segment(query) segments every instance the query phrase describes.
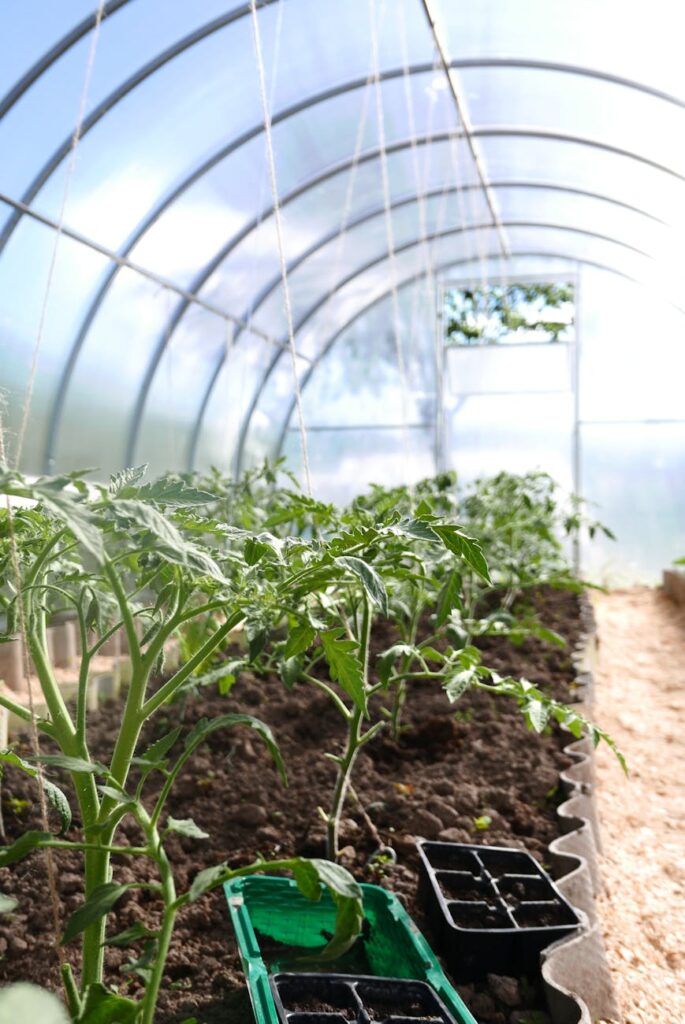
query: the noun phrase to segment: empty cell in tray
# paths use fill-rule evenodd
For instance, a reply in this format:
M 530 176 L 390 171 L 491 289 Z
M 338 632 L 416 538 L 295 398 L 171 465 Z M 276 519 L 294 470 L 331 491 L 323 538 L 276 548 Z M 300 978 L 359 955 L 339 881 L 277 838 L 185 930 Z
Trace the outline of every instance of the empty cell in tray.
M 357 1017 L 358 1007 L 351 986 L 325 977 L 318 978 L 310 975 L 302 975 L 283 980 L 277 979 L 277 990 L 284 1008 L 288 1013 L 319 1014 L 338 1014 L 353 1019 Z M 329 1024 L 339 1024 L 330 1020 Z
M 500 850 L 496 848 L 481 847 L 479 851 L 479 856 L 486 870 L 495 877 L 505 874 L 513 874 L 535 876 L 539 875 L 540 869 L 528 854 L 512 850 Z
M 546 879 L 532 876 L 512 876 L 499 877 L 498 888 L 501 895 L 510 906 L 515 906 L 519 904 L 532 901 L 537 902 L 555 900 L 556 895 L 552 886 Z
M 477 875 L 481 873 L 481 864 L 473 852 L 457 848 L 451 844 L 425 842 L 421 846 L 431 866 L 437 870 L 465 871 Z
M 578 924 L 577 916 L 571 908 L 558 901 L 551 902 L 525 903 L 520 905 L 511 913 L 520 928 L 548 928 L 564 926 L 573 926 Z
M 502 907 L 485 903 L 467 903 L 449 902 L 448 910 L 454 924 L 459 928 L 477 930 L 493 930 L 512 929 L 514 926 L 509 916 Z
M 339 1014 L 320 1012 L 296 1012 L 294 1013 L 288 1013 L 287 1018 L 288 1024 L 356 1024 L 357 1018 L 349 1019 Z
M 494 891 L 489 881 L 477 878 L 472 874 L 465 872 L 459 872 L 437 871 L 435 876 L 446 898 L 461 901 L 486 901 L 495 895 Z

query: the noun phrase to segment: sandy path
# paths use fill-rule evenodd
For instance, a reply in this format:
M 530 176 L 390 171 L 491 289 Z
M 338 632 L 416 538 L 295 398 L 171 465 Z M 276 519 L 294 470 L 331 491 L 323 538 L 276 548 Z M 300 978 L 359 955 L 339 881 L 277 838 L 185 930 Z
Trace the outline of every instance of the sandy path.
M 594 596 L 600 643 L 594 717 L 616 740 L 628 759 L 631 778 L 627 780 L 607 750 L 597 751 L 598 797 L 604 848 L 602 871 L 606 886 L 600 906 L 610 967 L 626 1024 L 685 1024 L 685 699 L 685 612 L 656 590 L 639 588 Z

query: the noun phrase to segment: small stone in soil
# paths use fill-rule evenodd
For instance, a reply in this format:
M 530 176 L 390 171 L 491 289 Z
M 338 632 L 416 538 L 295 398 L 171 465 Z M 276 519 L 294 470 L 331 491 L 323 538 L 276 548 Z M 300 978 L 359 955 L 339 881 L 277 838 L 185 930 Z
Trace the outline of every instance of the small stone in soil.
M 237 807 L 233 813 L 232 817 L 238 824 L 249 827 L 257 827 L 266 824 L 268 818 L 268 814 L 265 808 L 259 805 L 246 803 Z
M 487 974 L 487 980 L 490 991 L 499 1001 L 507 1006 L 512 1008 L 520 1006 L 522 1001 L 518 982 L 516 978 L 491 974 Z

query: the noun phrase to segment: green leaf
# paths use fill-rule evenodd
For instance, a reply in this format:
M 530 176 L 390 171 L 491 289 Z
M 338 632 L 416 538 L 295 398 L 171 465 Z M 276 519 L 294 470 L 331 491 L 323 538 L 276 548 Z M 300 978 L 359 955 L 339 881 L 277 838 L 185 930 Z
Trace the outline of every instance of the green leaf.
M 316 630 L 307 624 L 300 624 L 291 629 L 288 636 L 284 653 L 284 658 L 289 659 L 305 652 L 312 644 L 316 635 Z
M 141 921 L 136 921 L 132 926 L 112 936 L 106 937 L 104 944 L 120 947 L 126 946 L 142 939 L 155 938 L 159 933 L 148 928 Z
M 101 785 L 98 788 L 102 795 L 109 798 L 121 805 L 132 805 L 136 803 L 135 798 L 129 794 L 113 786 Z
M 340 556 L 335 559 L 335 563 L 348 570 L 358 577 L 370 600 L 379 607 L 384 616 L 388 617 L 389 613 L 387 592 L 384 583 L 374 568 L 360 558 L 353 556 Z
M 39 763 L 66 770 L 72 773 L 81 774 L 103 774 L 106 770 L 103 766 L 80 758 L 59 754 L 55 755 L 41 754 L 32 758 Z
M 28 831 L 18 838 L 15 842 L 8 846 L 0 847 L 0 867 L 6 867 L 24 858 L 29 853 L 35 849 L 40 847 L 42 843 L 53 839 L 52 833 L 37 831 Z
M 287 689 L 291 690 L 299 678 L 302 670 L 302 661 L 300 657 L 291 657 L 283 660 L 281 664 L 281 677 Z
M 542 733 L 548 722 L 550 715 L 550 708 L 542 701 L 534 699 L 527 700 L 523 707 L 524 716 L 529 727 L 538 733 Z
M 118 497 L 124 489 L 128 487 L 134 487 L 144 476 L 148 468 L 148 464 L 144 464 L 138 467 L 128 468 L 111 475 L 108 490 L 110 497 Z
M 209 834 L 200 829 L 192 819 L 176 819 L 169 815 L 167 821 L 166 832 L 174 832 L 187 837 L 199 839 L 209 838 Z
M 321 883 L 319 873 L 315 864 L 310 861 L 302 858 L 299 862 L 293 862 L 292 867 L 292 871 L 293 877 L 299 889 L 308 900 L 315 901 L 319 900 L 321 895 Z
M 170 732 L 164 735 L 149 746 L 140 757 L 134 759 L 135 763 L 144 767 L 147 766 L 147 771 L 144 772 L 144 778 L 156 767 L 163 763 L 167 755 L 180 736 L 183 727 L 179 726 Z
M 36 498 L 49 510 L 59 517 L 71 531 L 76 539 L 96 560 L 101 565 L 105 559 L 105 551 L 103 537 L 93 514 L 85 507 L 66 494 L 51 491 L 36 484 L 32 489 Z
M 80 906 L 69 919 L 62 940 L 62 945 L 71 941 L 88 927 L 110 912 L 116 903 L 131 885 L 108 882 L 97 886 L 87 901 Z
M 30 983 L 20 982 L 8 985 L 0 991 L 0 1021 L 4 1024 L 11 1022 L 25 1020 L 32 1020 L 41 1024 L 70 1024 L 66 1010 L 58 998 L 51 992 Z
M 358 646 L 354 641 L 340 638 L 343 632 L 342 628 L 335 628 L 319 634 L 332 679 L 338 682 L 341 687 L 352 699 L 360 710 L 366 715 L 367 706 L 362 664 L 358 652 Z
M 182 479 L 171 477 L 164 477 L 144 485 L 137 490 L 136 496 L 139 500 L 156 503 L 161 505 L 178 507 L 185 506 L 189 507 L 216 501 L 216 496 L 210 492 L 201 490 L 188 485 Z
M 447 620 L 451 612 L 455 609 L 462 610 L 461 578 L 457 572 L 451 572 L 448 576 L 446 581 L 440 591 L 438 598 L 436 612 L 436 625 L 440 628 Z
M 407 644 L 399 643 L 392 646 L 378 656 L 378 675 L 379 681 L 383 686 L 387 686 L 395 663 L 401 658 L 407 658 L 418 653 L 417 648 Z
M 99 983 L 95 983 L 88 986 L 81 1012 L 78 1018 L 77 1024 L 136 1024 L 140 1006 L 132 1000 L 109 991 Z
M 480 544 L 475 540 L 467 535 L 458 527 L 454 525 L 445 525 L 433 524 L 432 528 L 446 547 L 460 558 L 479 576 L 488 584 L 492 582 L 490 577 L 487 563 Z
M 8 914 L 15 910 L 18 905 L 18 901 L 4 893 L 0 892 L 0 914 Z
M 212 867 L 201 870 L 194 878 L 189 891 L 189 898 L 190 902 L 194 902 L 206 892 L 213 888 L 226 878 L 232 875 L 232 871 L 228 868 L 226 862 Z
M 200 719 L 185 739 L 185 756 L 189 756 L 210 734 L 220 729 L 244 725 L 255 731 L 265 743 L 280 775 L 283 782 L 286 783 L 286 773 L 280 750 L 268 725 L 258 719 L 246 714 L 225 714 L 213 719 Z
M 464 669 L 449 676 L 444 683 L 444 689 L 450 703 L 456 703 L 478 678 L 477 670 L 473 667 Z
M 71 809 L 65 794 L 55 783 L 43 776 L 42 780 L 43 788 L 47 802 L 59 815 L 61 823 L 60 835 L 64 834 L 70 827 L 72 819 Z M 0 763 L 8 763 L 18 768 L 33 778 L 38 778 L 38 770 L 13 751 L 0 752 Z
M 215 561 L 203 550 L 185 539 L 169 518 L 151 505 L 141 500 L 127 499 L 119 499 L 110 506 L 117 519 L 121 521 L 124 529 L 128 529 L 131 522 L 144 530 L 154 539 L 156 551 L 169 562 L 192 569 L 223 584 L 229 583 Z
M 327 886 L 333 894 L 344 898 L 358 900 L 362 900 L 362 890 L 348 870 L 341 865 L 327 860 L 312 857 L 309 862 L 316 868 L 321 882 Z

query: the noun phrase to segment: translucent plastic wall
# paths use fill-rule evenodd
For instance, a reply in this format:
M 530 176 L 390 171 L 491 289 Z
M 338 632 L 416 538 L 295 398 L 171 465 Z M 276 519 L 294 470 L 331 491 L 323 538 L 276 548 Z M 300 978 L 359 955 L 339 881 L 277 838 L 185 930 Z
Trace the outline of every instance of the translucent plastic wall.
M 654 0 L 647 14 L 617 0 L 574 3 L 426 0 L 256 0 L 262 50 L 294 330 L 295 372 L 303 393 L 315 487 L 340 498 L 369 479 L 405 480 L 430 472 L 437 461 L 456 465 L 464 477 L 490 470 L 499 458 L 512 469 L 540 463 L 564 481 L 578 480 L 621 535 L 621 545 L 589 555 L 594 569 L 648 575 L 682 551 L 681 383 L 685 285 L 681 242 L 685 217 L 685 88 L 681 53 L 685 13 L 675 0 Z M 41 0 L 0 6 L 0 382 L 5 395 L 7 440 L 14 451 L 27 395 L 32 395 L 20 464 L 32 473 L 93 465 L 103 472 L 147 461 L 154 470 L 202 468 L 214 464 L 233 471 L 278 450 L 300 458 L 293 417 L 294 391 L 250 3 L 229 0 L 131 0 Z M 496 280 L 522 273 L 574 275 L 580 282 L 578 403 L 530 382 L 516 394 L 474 394 L 446 411 L 441 444 L 436 439 L 436 320 L 440 282 L 477 277 Z M 632 503 L 643 519 L 621 522 Z M 81 126 L 75 156 L 70 152 L 76 122 Z M 580 441 L 569 457 L 569 430 Z M 406 366 L 398 370 L 398 335 Z

